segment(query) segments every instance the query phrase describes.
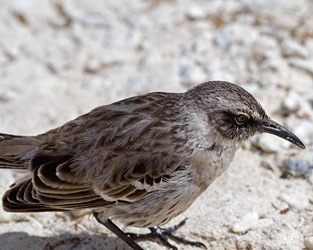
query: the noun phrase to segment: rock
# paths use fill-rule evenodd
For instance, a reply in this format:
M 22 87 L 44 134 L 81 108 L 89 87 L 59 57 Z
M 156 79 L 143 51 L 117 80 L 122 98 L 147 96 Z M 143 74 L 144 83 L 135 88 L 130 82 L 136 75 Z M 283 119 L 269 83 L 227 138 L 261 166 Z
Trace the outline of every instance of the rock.
M 303 176 L 311 173 L 313 169 L 313 165 L 310 164 L 301 160 L 302 159 L 285 159 L 287 160 L 283 160 L 282 165 L 283 163 L 283 169 L 287 171 L 291 171 L 294 176 Z
M 282 42 L 282 52 L 283 56 L 288 57 L 296 57 L 307 58 L 309 55 L 309 51 L 306 49 L 307 48 L 296 41 L 292 40 L 286 40 Z
M 288 212 L 289 210 L 289 205 L 285 202 L 278 200 L 277 200 L 272 203 L 273 207 L 279 211 L 280 211 L 281 214 L 284 214 Z
M 29 23 L 34 24 L 39 24 L 38 19 L 42 18 L 43 19 L 49 17 L 55 17 L 55 13 L 51 7 L 51 3 L 47 0 L 39 1 L 41 0 L 17 1 L 11 1 L 5 0 L 7 1 L 1 1 L 1 8 L 6 9 L 8 9 L 13 15 L 16 20 L 22 25 L 28 25 Z
M 2 168 L 0 176 L 0 188 L 7 188 L 8 183 L 10 184 L 15 182 L 15 177 L 14 179 L 13 171 L 9 170 L 3 170 Z
M 302 120 L 295 128 L 293 132 L 302 140 L 304 144 L 309 144 L 313 142 L 313 125 L 312 121 L 304 120 Z
M 241 87 L 242 87 L 254 96 L 258 95 L 260 92 L 260 85 L 258 83 L 254 82 L 247 84 L 242 84 Z
M 313 250 L 313 236 L 307 236 L 309 237 L 305 237 L 304 240 L 304 246 L 309 250 Z
M 277 85 L 285 87 L 287 85 L 288 87 L 289 83 L 287 79 L 287 76 L 289 76 L 290 67 L 287 61 L 282 58 L 278 55 L 277 50 L 272 50 L 272 54 L 270 51 L 266 52 L 259 52 L 260 56 L 260 60 L 264 60 L 261 65 L 260 70 L 260 75 L 258 81 L 261 82 L 263 87 L 270 88 L 273 86 Z M 264 58 L 262 58 L 262 55 L 264 55 Z
M 188 87 L 192 85 L 193 84 L 200 82 L 204 82 L 207 80 L 207 76 L 203 70 L 200 65 L 198 65 L 194 62 L 187 59 L 183 59 L 180 63 L 180 71 L 181 83 Z
M 102 53 L 96 53 L 96 52 L 87 59 L 85 67 L 85 72 L 92 73 L 97 73 L 105 68 L 106 68 L 122 64 L 128 61 L 132 61 L 135 56 L 134 55 L 130 49 L 124 48 L 112 48 L 108 50 L 102 50 Z
M 313 120 L 313 107 L 310 102 L 310 100 L 308 101 L 301 100 L 300 104 L 300 108 L 297 112 L 297 117 L 305 119 L 309 119 Z
M 239 222 L 235 223 L 232 227 L 232 231 L 235 233 L 241 234 L 245 233 L 250 230 L 252 230 L 258 228 L 267 226 L 273 223 L 273 220 L 271 219 L 259 219 L 259 215 L 257 213 L 253 212 L 244 216 Z
M 240 45 L 240 48 L 242 48 L 241 53 L 245 53 L 244 49 L 245 50 L 249 50 L 249 46 L 253 46 L 252 45 L 257 39 L 259 35 L 257 30 L 248 25 L 245 25 L 237 23 L 232 23 L 234 24 L 229 24 L 222 27 L 216 31 L 216 35 L 215 38 L 216 44 L 226 52 L 230 50 L 230 47 L 237 45 Z M 249 36 L 246 35 L 249 34 Z
M 0 101 L 9 101 L 17 97 L 17 93 L 9 88 L 1 87 L 0 90 Z
M 309 202 L 308 198 L 304 196 L 306 194 L 297 193 L 299 194 L 288 194 L 284 193 L 279 196 L 279 199 L 285 202 L 292 208 L 299 210 L 304 210 L 309 206 Z
M 0 213 L 0 224 L 3 223 L 9 223 L 9 222 L 14 220 L 14 214 L 8 213 Z
M 255 42 L 255 51 L 252 52 L 255 53 L 257 57 L 262 58 L 268 59 L 269 58 L 276 58 L 278 55 L 278 51 L 279 45 L 276 39 L 271 36 L 267 36 L 263 35 Z
M 281 139 L 278 138 L 272 135 L 267 134 L 263 134 L 258 137 L 253 142 L 254 145 L 259 148 L 263 151 L 267 153 L 276 153 L 281 150 L 289 148 L 290 144 L 288 141 Z
M 238 222 L 236 223 L 232 226 L 232 231 L 236 233 L 245 233 L 250 230 L 256 227 L 259 217 L 257 213 L 250 213 L 246 215 Z
M 282 114 L 286 116 L 290 114 L 290 113 L 297 112 L 295 111 L 299 110 L 300 106 L 299 96 L 293 91 L 290 91 L 287 95 L 282 102 L 281 109 Z
M 189 6 L 188 6 L 185 11 L 185 15 L 190 19 L 193 20 L 197 19 L 201 19 L 206 18 L 208 14 L 206 10 L 202 7 L 204 6 L 198 5 L 193 4 Z
M 275 165 L 271 160 L 267 159 L 265 159 L 261 161 L 260 166 L 261 166 L 266 169 L 271 170 L 269 171 L 275 172 L 276 168 L 275 169 Z
M 222 80 L 232 82 L 236 79 L 234 75 L 231 73 L 225 70 L 216 69 L 208 67 L 207 70 L 207 75 L 208 73 L 207 79 L 218 80 Z
M 28 222 L 27 225 L 24 230 L 27 232 L 34 230 L 35 231 L 39 231 L 39 232 L 43 230 L 44 225 L 34 218 L 32 218 L 32 217 L 28 215 L 27 218 Z
M 313 75 L 313 59 L 307 60 L 299 59 L 295 59 L 290 61 L 291 66 L 292 66 L 305 71 L 306 72 L 311 75 Z

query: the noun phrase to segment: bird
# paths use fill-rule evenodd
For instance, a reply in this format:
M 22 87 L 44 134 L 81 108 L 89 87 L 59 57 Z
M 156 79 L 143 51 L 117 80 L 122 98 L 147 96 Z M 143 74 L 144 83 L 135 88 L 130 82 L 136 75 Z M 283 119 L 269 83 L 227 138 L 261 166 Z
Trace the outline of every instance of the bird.
M 23 170 L 26 175 L 10 186 L 3 196 L 3 209 L 8 212 L 63 212 L 90 209 L 96 220 L 114 233 L 133 249 L 142 249 L 136 241 L 154 238 L 172 250 L 178 248 L 167 240 L 169 239 L 199 247 L 205 247 L 204 243 L 187 240 L 175 234 L 175 230 L 184 224 L 185 220 L 173 227 L 166 229 L 160 227 L 186 210 L 210 185 L 218 177 L 226 170 L 232 161 L 236 151 L 248 138 L 258 133 L 269 133 L 282 138 L 303 149 L 306 147 L 297 136 L 278 123 L 270 119 L 260 104 L 252 95 L 238 85 L 223 81 L 210 81 L 198 85 L 182 93 L 155 92 L 128 98 L 111 104 L 98 107 L 79 117 L 45 133 L 34 136 L 19 136 L 0 133 L 0 168 Z M 124 233 L 113 221 L 120 221 L 124 225 L 150 229 L 152 233 L 146 234 Z

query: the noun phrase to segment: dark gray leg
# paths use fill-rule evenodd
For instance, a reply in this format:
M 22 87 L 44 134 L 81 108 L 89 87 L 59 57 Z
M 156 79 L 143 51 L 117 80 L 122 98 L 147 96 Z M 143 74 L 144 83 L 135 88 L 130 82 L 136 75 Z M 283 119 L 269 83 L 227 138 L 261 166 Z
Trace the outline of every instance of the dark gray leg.
M 119 228 L 109 219 L 105 220 L 104 222 L 99 219 L 98 214 L 97 212 L 93 212 L 93 214 L 98 222 L 106 227 L 115 234 L 132 248 L 132 249 L 137 250 L 143 250 L 134 240 L 129 237 Z

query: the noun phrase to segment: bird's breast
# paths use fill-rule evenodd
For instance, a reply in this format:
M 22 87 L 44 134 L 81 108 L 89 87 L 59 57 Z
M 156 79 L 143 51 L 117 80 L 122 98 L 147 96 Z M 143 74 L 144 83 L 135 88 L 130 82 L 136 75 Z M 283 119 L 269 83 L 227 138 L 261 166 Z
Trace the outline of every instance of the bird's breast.
M 231 144 L 230 144 L 222 148 L 216 147 L 212 150 L 195 150 L 192 156 L 192 162 L 191 167 L 193 174 L 193 180 L 194 184 L 200 188 L 201 192 L 205 191 L 208 186 L 227 169 L 233 158 L 236 151 L 236 146 Z
M 235 147 L 227 146 L 221 150 L 195 150 L 192 156 L 191 164 L 182 169 L 171 174 L 166 181 L 160 183 L 157 189 L 152 190 L 146 195 L 140 199 L 134 202 L 119 203 L 113 209 L 111 214 L 127 225 L 142 227 L 151 227 L 164 224 L 181 213 L 184 212 L 211 183 L 226 170 L 234 155 L 235 151 Z

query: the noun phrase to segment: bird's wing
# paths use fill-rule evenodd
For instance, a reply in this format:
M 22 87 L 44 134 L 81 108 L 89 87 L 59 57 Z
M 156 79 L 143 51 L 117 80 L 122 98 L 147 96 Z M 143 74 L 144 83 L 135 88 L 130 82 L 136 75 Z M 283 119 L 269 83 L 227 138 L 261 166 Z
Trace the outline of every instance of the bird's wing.
M 71 155 L 47 155 L 39 154 L 31 159 L 29 163 L 29 167 L 32 172 L 32 177 L 15 184 L 3 195 L 3 206 L 6 211 L 15 212 L 26 212 L 49 211 L 63 211 L 74 210 L 104 206 L 112 203 L 104 200 L 94 192 L 90 184 L 81 182 L 69 170 Z M 71 175 L 73 177 L 65 179 L 61 177 L 63 172 L 68 176 Z
M 140 198 L 147 193 L 156 188 L 159 183 L 168 179 L 171 174 L 181 167 L 190 163 L 192 150 L 188 145 L 185 132 L 183 128 L 186 124 L 179 118 L 182 111 L 173 107 L 178 102 L 177 95 L 169 96 L 162 93 L 155 93 L 141 97 L 134 97 L 109 106 L 101 107 L 80 118 L 76 122 L 85 126 L 84 133 L 75 133 L 80 135 L 74 140 L 80 145 L 76 147 L 80 152 L 73 161 L 72 169 L 76 176 L 92 182 L 95 190 L 103 197 L 108 200 L 126 200 L 133 201 Z M 85 149 L 83 154 L 81 148 Z
M 23 212 L 27 211 L 70 210 L 105 206 L 113 204 L 117 201 L 135 201 L 157 188 L 160 183 L 166 181 L 172 173 L 189 163 L 190 159 L 185 137 L 179 125 L 171 120 L 178 114 L 170 113 L 165 118 L 166 109 L 170 110 L 173 104 L 165 99 L 163 93 L 156 93 L 151 96 L 135 97 L 110 105 L 98 108 L 70 122 L 59 128 L 37 137 L 45 143 L 39 146 L 39 153 L 29 161 L 29 169 L 32 173 L 32 178 L 17 184 L 7 191 L 3 199 L 3 204 L 6 210 Z M 54 152 L 71 152 L 68 154 L 52 153 Z M 181 112 L 179 110 L 171 109 L 176 112 Z

